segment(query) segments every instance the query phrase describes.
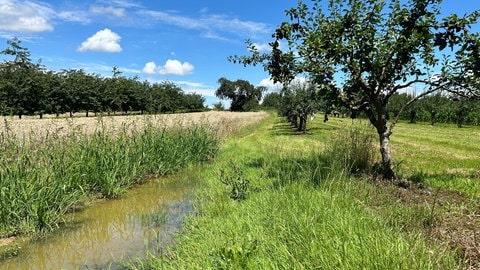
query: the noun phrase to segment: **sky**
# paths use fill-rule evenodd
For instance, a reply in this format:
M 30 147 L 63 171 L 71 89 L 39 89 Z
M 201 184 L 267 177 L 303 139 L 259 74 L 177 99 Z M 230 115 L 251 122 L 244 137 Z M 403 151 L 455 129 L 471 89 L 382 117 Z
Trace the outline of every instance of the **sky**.
M 261 49 L 272 40 L 271 35 L 279 24 L 287 19 L 284 10 L 296 6 L 298 0 L 244 0 L 240 1 L 218 0 L 86 0 L 82 1 L 68 0 L 40 1 L 36 0 L 0 0 L 0 51 L 7 47 L 7 40 L 17 37 L 22 40 L 21 45 L 28 48 L 33 62 L 40 61 L 47 69 L 57 71 L 64 69 L 82 69 L 86 72 L 111 77 L 114 65 L 127 77 L 135 77 L 152 82 L 171 81 L 188 93 L 197 93 L 205 97 L 208 107 L 219 100 L 213 94 L 219 86 L 218 79 L 224 77 L 230 80 L 244 79 L 256 86 L 264 86 L 275 89 L 268 75 L 261 66 L 253 67 L 228 62 L 228 56 L 249 54 L 244 40 L 249 39 Z M 442 12 L 462 15 L 480 8 L 480 0 L 443 0 Z M 0 55 L 0 60 L 5 56 Z

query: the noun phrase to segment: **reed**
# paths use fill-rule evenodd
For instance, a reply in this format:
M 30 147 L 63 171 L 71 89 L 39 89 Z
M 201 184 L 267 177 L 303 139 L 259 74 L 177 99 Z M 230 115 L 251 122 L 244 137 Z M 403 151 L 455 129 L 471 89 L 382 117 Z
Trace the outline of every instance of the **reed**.
M 119 196 L 129 187 L 151 176 L 159 176 L 174 172 L 195 162 L 206 160 L 214 156 L 218 148 L 218 140 L 214 131 L 204 124 L 199 123 L 177 127 L 158 127 L 150 123 L 140 126 L 123 125 L 114 133 L 100 122 L 100 128 L 89 135 L 72 128 L 68 134 L 59 134 L 54 131 L 42 131 L 42 137 L 31 131 L 28 136 L 19 137 L 6 126 L 0 136 L 1 149 L 0 158 L 0 236 L 8 236 L 22 234 L 34 234 L 38 232 L 53 230 L 64 221 L 65 214 L 91 198 L 101 197 L 112 198 Z M 98 122 L 104 121 L 99 117 Z

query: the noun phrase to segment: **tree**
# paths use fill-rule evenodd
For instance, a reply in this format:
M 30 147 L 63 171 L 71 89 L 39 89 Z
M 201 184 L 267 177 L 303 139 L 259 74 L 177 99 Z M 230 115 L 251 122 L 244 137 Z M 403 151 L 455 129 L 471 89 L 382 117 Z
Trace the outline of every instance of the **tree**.
M 255 87 L 247 81 L 239 79 L 235 81 L 231 81 L 223 77 L 218 80 L 220 87 L 216 90 L 215 94 L 218 98 L 223 99 L 231 99 L 230 111 L 248 111 L 253 110 L 257 108 L 260 101 L 264 92 L 266 91 L 266 87 L 261 86 Z
M 190 94 L 185 94 L 183 97 L 182 106 L 180 106 L 187 110 L 185 111 L 192 112 L 200 111 L 205 108 L 204 107 L 205 97 L 195 93 L 188 93 Z
M 287 117 L 287 118 L 299 132 L 306 132 L 307 119 L 309 115 L 316 113 L 319 107 L 319 96 L 315 87 L 315 85 L 305 82 L 296 82 L 284 87 L 281 92 L 281 97 L 282 107 L 279 111 L 280 115 Z
M 263 97 L 262 106 L 263 108 L 272 109 L 279 109 L 280 104 L 281 100 L 281 94 L 276 92 L 273 92 L 266 94 L 264 98 Z
M 275 40 L 270 43 L 272 50 L 268 53 L 260 53 L 251 41 L 246 42 L 252 54 L 248 56 L 232 56 L 229 60 L 247 65 L 262 64 L 276 82 L 286 83 L 292 80 L 299 74 L 306 74 L 327 93 L 353 111 L 364 112 L 378 133 L 382 161 L 377 168 L 384 179 L 394 179 L 393 161 L 390 146 L 390 138 L 399 115 L 396 115 L 388 126 L 388 105 L 392 95 L 418 84 L 423 87 L 424 91 L 407 102 L 400 112 L 417 100 L 428 94 L 447 88 L 464 70 L 480 70 L 480 63 L 478 51 L 479 40 L 478 35 L 469 32 L 469 27 L 477 21 L 480 14 L 479 10 L 460 18 L 454 14 L 440 20 L 440 0 L 313 0 L 310 6 L 299 0 L 298 7 L 285 11 L 290 20 L 280 24 L 272 35 Z M 282 40 L 287 44 L 289 48 L 284 51 L 279 47 Z M 457 59 L 453 63 L 448 55 L 454 55 Z M 438 71 L 437 65 L 441 63 L 444 58 L 442 69 Z M 450 52 L 441 54 L 447 47 Z
M 41 79 L 43 74 L 43 70 L 40 64 L 33 64 L 30 58 L 30 53 L 27 48 L 21 46 L 21 41 L 17 37 L 7 41 L 8 47 L 0 52 L 2 54 L 13 57 L 11 61 L 6 61 L 0 65 L 3 84 L 0 85 L 2 96 L 7 97 L 7 101 L 2 101 L 2 107 L 10 111 L 11 114 L 17 114 L 20 118 L 25 114 L 33 115 L 36 111 L 42 114 L 45 109 L 46 103 L 46 98 L 45 89 Z
M 219 101 L 213 104 L 213 109 L 217 111 L 224 111 L 225 109 L 224 104 L 223 106 L 222 102 Z
M 174 113 L 180 108 L 184 95 L 184 93 L 182 89 L 173 83 L 171 82 L 165 82 L 162 84 L 161 105 L 161 112 L 165 113 L 166 112 L 170 112 Z
M 448 97 L 445 96 L 441 93 L 437 93 L 433 95 L 426 96 L 420 100 L 419 101 L 419 106 L 421 110 L 427 113 L 428 113 L 430 119 L 429 120 L 431 125 L 434 125 L 437 120 L 437 115 L 438 117 L 439 112 L 443 111 L 447 105 L 446 105 L 449 101 Z M 426 118 L 425 121 L 429 121 Z

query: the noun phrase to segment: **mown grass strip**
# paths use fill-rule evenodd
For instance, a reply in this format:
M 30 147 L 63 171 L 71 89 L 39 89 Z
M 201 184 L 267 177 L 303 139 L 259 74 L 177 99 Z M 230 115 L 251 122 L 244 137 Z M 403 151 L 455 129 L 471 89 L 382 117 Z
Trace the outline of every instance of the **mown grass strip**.
M 462 266 L 458 257 L 451 251 L 433 243 L 427 243 L 420 230 L 408 231 L 416 226 L 423 226 L 425 221 L 431 219 L 430 211 L 414 211 L 391 198 L 389 191 L 381 188 L 364 179 L 350 178 L 349 166 L 336 160 L 337 155 L 322 153 L 329 138 L 339 134 L 326 133 L 322 130 L 337 130 L 337 126 L 313 126 L 311 135 L 299 136 L 291 133 L 289 127 L 281 124 L 276 117 L 271 117 L 247 135 L 225 143 L 213 164 L 208 165 L 202 175 L 204 182 L 197 193 L 196 214 L 188 219 L 183 232 L 175 246 L 163 256 L 140 260 L 129 267 L 133 269 L 458 269 Z M 244 196 L 232 196 L 234 185 L 222 180 L 222 172 L 241 173 L 240 177 L 230 177 L 242 183 L 248 183 Z

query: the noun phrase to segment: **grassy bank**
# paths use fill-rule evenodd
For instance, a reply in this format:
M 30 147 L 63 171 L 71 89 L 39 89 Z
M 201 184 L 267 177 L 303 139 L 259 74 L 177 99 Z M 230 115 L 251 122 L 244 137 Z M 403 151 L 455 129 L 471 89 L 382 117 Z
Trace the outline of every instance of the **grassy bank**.
M 455 245 L 448 246 L 435 233 L 448 213 L 457 213 L 472 205 L 441 204 L 439 198 L 444 194 L 434 189 L 405 189 L 372 181 L 368 178 L 350 176 L 363 166 L 355 161 L 376 157 L 376 139 L 368 128 L 352 128 L 350 119 L 334 119 L 326 124 L 319 122 L 311 123 L 310 133 L 306 135 L 296 135 L 279 119 L 272 117 L 263 122 L 260 126 L 223 145 L 215 162 L 202 172 L 203 186 L 197 192 L 196 215 L 189 218 L 176 245 L 163 256 L 138 262 L 130 267 L 134 269 L 381 269 L 460 269 L 473 262 L 467 260 L 464 253 L 455 251 Z M 421 170 L 429 175 L 428 166 L 413 169 L 417 159 L 429 153 L 424 151 L 418 156 L 402 155 L 399 148 L 395 148 L 396 158 L 404 159 L 405 168 L 401 173 L 411 178 Z M 448 166 L 435 169 L 438 174 L 448 171 Z M 393 147 L 404 147 L 397 140 Z M 359 120 L 354 124 L 364 126 Z
M 64 214 L 92 198 L 104 197 L 111 198 L 119 196 L 129 187 L 146 179 L 146 177 L 163 175 L 175 171 L 192 163 L 211 158 L 218 150 L 218 139 L 207 125 L 197 124 L 176 128 L 170 127 L 158 128 L 146 122 L 140 129 L 127 126 L 120 126 L 115 133 L 102 127 L 89 134 L 72 130 L 67 134 L 57 134 L 55 130 L 46 132 L 47 136 L 39 136 L 33 131 L 27 136 L 19 137 L 8 129 L 0 134 L 0 238 L 22 234 L 35 234 L 39 232 L 56 228 L 63 220 Z M 99 122 L 103 121 L 100 117 Z

